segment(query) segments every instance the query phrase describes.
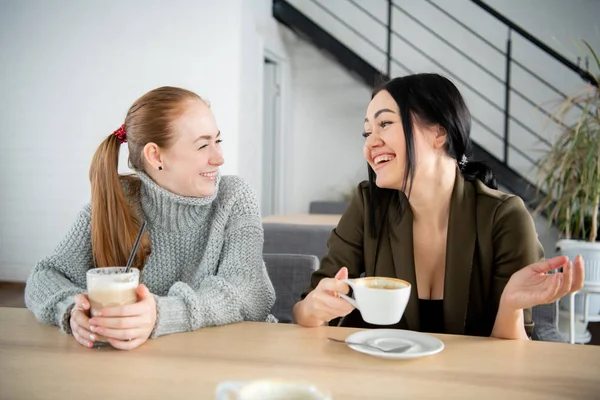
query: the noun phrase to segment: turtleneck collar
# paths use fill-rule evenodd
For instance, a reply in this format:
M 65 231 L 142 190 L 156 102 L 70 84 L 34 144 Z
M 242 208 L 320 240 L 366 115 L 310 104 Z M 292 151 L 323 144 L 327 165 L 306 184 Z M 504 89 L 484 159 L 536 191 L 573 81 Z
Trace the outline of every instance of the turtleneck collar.
M 141 207 L 149 225 L 170 231 L 177 230 L 185 230 L 196 227 L 205 222 L 211 207 L 212 202 L 217 196 L 221 174 L 218 173 L 215 180 L 215 191 L 212 196 L 204 197 L 186 197 L 175 194 L 161 187 L 149 176 L 143 170 L 136 173 L 142 183 L 141 190 Z

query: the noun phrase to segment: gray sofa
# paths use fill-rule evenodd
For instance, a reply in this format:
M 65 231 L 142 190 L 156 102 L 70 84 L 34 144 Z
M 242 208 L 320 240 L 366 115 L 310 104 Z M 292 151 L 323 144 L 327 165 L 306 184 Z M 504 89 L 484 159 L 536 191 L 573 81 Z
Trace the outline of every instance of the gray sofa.
M 263 256 L 268 272 L 276 293 L 276 300 L 271 312 L 281 323 L 293 323 L 293 307 L 300 299 L 301 293 L 308 287 L 312 273 L 318 269 L 319 261 L 316 256 L 312 255 L 286 254 L 264 254 Z
M 343 214 L 346 210 L 350 202 L 344 201 L 340 202 L 330 201 L 312 201 L 309 205 L 309 214 Z
M 327 252 L 327 242 L 334 226 L 281 224 L 277 223 L 264 223 L 264 239 L 263 254 L 294 254 L 315 255 L 320 261 Z

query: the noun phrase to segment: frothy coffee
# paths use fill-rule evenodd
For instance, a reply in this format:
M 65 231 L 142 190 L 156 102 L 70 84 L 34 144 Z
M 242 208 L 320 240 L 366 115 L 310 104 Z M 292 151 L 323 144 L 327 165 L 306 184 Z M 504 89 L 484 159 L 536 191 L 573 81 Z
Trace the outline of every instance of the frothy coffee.
M 96 316 L 103 308 L 133 304 L 137 302 L 137 289 L 139 281 L 139 270 L 133 268 L 127 274 L 124 267 L 113 267 L 109 268 L 98 268 L 88 271 L 87 276 L 87 283 L 88 295 L 91 305 L 91 317 Z M 99 336 L 97 342 L 106 342 L 106 338 Z
M 91 315 L 94 316 L 104 307 L 110 307 L 119 306 L 136 303 L 137 299 L 136 289 L 138 285 L 122 285 L 116 284 L 115 286 L 109 287 L 97 287 L 91 290 L 88 289 L 88 295 L 91 305 Z
M 409 285 L 408 283 L 402 280 L 393 278 L 375 277 L 371 277 L 367 278 L 362 278 L 356 282 L 362 286 L 374 289 L 393 290 L 402 289 L 408 287 Z

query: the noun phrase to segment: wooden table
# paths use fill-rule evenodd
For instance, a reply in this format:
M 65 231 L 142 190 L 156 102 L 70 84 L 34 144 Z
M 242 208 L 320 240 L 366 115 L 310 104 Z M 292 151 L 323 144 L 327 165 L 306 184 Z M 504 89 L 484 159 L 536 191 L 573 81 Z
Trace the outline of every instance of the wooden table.
M 313 225 L 324 225 L 336 227 L 342 215 L 334 214 L 285 214 L 281 215 L 272 215 L 263 217 L 263 223 L 281 223 L 290 224 Z
M 258 323 L 243 323 L 162 337 L 148 342 L 134 351 L 124 352 L 111 349 L 90 350 L 79 345 L 73 338 L 60 333 L 56 327 L 39 325 L 27 309 L 0 308 L 0 398 L 4 400 L 15 399 L 84 399 L 213 399 L 216 386 L 220 381 L 266 378 L 279 378 L 309 381 L 321 388 L 332 392 L 334 399 L 535 399 L 600 399 L 600 347 L 539 342 L 513 341 L 436 334 L 446 345 L 440 354 L 412 360 L 383 360 L 366 355 L 326 340 L 327 335 L 343 338 L 357 330 L 331 327 L 305 328 L 294 325 Z

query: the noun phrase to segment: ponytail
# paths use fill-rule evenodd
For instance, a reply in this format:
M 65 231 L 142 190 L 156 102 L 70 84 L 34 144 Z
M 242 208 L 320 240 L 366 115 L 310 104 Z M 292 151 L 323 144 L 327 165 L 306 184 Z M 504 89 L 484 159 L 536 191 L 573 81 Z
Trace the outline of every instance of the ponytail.
M 105 139 L 96 151 L 90 167 L 91 195 L 91 232 L 93 260 L 96 267 L 125 266 L 136 239 L 141 226 L 141 222 L 134 212 L 132 206 L 126 197 L 121 184 L 121 178 L 118 173 L 118 162 L 120 146 L 124 139 L 118 136 L 116 132 Z M 146 256 L 150 246 L 148 238 L 145 234 L 134 258 L 134 266 L 141 269 L 144 265 Z
M 459 163 L 462 174 L 465 180 L 470 181 L 479 180 L 489 188 L 497 190 L 498 186 L 496 179 L 492 171 L 488 166 L 483 163 L 479 162 L 473 162 L 465 160 L 461 166 Z

